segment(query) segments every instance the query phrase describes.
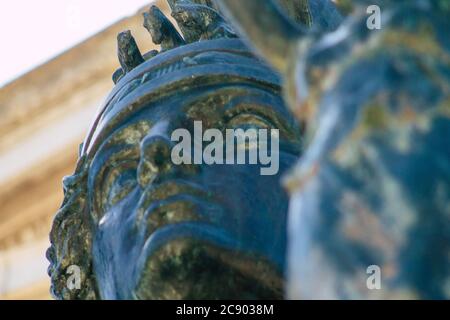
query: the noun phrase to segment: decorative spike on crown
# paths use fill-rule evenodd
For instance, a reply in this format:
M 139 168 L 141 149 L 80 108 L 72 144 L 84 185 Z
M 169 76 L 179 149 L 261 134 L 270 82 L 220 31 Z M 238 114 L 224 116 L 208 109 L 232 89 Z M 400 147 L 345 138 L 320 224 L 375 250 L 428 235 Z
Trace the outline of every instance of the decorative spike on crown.
M 211 39 L 223 37 L 236 37 L 234 33 L 221 16 L 219 12 L 205 5 L 181 2 L 176 5 L 172 11 L 172 16 L 177 22 L 184 35 L 187 42 L 189 43 L 207 39 Z
M 213 0 L 167 0 L 168 3 L 171 9 L 174 10 L 175 6 L 177 6 L 179 4 L 194 4 L 203 5 L 216 10 L 219 11 L 218 6 L 216 6 Z
M 203 40 L 221 38 L 232 38 L 236 37 L 235 33 L 222 17 L 212 0 L 167 0 L 172 12 L 172 16 L 176 21 L 183 35 L 180 35 L 176 28 L 160 9 L 155 6 L 151 6 L 149 10 L 144 13 L 144 21 L 143 25 L 149 32 L 154 43 L 161 46 L 161 51 L 166 51 L 186 44 Z M 152 51 L 142 56 L 139 50 L 135 40 L 132 36 L 130 31 L 124 31 L 118 35 L 118 55 L 121 68 L 113 74 L 113 80 L 116 84 L 122 77 L 147 59 L 153 57 L 158 54 L 158 51 Z
M 167 0 L 172 12 L 171 14 L 177 23 L 182 35 L 177 30 L 170 20 L 166 17 L 162 11 L 155 6 L 150 7 L 148 11 L 144 13 L 144 21 L 143 25 L 149 32 L 154 43 L 161 46 L 161 52 L 173 49 L 186 44 L 204 40 L 208 40 L 222 38 L 233 38 L 237 37 L 231 26 L 225 21 L 213 0 Z M 160 52 L 154 50 L 144 55 L 141 54 L 134 39 L 129 30 L 119 34 L 118 39 L 118 54 L 121 68 L 114 73 L 113 78 L 115 84 L 127 73 L 146 60 L 152 58 Z M 308 25 L 312 24 L 309 8 L 308 0 L 279 0 L 279 4 L 283 6 L 296 21 Z
M 153 42 L 158 45 L 161 45 L 161 51 L 166 51 L 185 44 L 184 40 L 169 20 L 161 11 L 158 7 L 152 6 L 149 11 L 144 13 L 144 27 L 148 30 L 152 37 Z
M 134 38 L 129 30 L 127 30 L 120 33 L 117 38 L 118 44 L 118 56 L 120 64 L 125 73 L 130 71 L 142 63 L 144 59 L 141 54 Z

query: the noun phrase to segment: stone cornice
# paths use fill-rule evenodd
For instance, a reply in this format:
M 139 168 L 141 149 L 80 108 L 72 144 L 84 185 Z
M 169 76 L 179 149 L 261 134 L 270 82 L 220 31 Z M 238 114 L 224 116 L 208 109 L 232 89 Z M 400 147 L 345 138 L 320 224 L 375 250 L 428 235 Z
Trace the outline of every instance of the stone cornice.
M 120 66 L 117 59 L 116 38 L 118 33 L 129 28 L 137 40 L 142 53 L 155 49 L 150 36 L 143 26 L 142 9 L 134 15 L 121 20 L 113 25 L 0 89 L 0 162 L 2 169 L 0 176 L 0 250 L 10 247 L 29 240 L 30 234 L 37 238 L 48 235 L 50 223 L 62 200 L 62 177 L 74 171 L 78 148 L 97 109 L 108 92 L 114 85 L 111 79 L 112 74 Z M 165 11 L 167 7 L 164 0 L 156 3 Z

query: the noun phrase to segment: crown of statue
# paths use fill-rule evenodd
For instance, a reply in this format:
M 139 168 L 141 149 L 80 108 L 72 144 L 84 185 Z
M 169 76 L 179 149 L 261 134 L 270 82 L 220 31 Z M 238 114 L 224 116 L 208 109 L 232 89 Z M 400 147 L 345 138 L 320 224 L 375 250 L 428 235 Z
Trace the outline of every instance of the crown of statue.
M 126 74 L 145 61 L 151 59 L 161 52 L 167 51 L 187 44 L 197 42 L 203 40 L 209 40 L 223 38 L 236 38 L 236 35 L 230 26 L 224 20 L 214 3 L 210 0 L 167 0 L 172 12 L 172 16 L 177 23 L 182 35 L 178 31 L 172 23 L 159 8 L 153 5 L 148 11 L 144 13 L 144 21 L 143 25 L 149 32 L 152 38 L 153 42 L 161 47 L 160 51 L 154 50 L 142 55 L 134 39 L 129 30 L 122 32 L 118 35 L 118 56 L 121 68 L 114 73 L 113 80 L 116 83 Z
M 153 5 L 148 11 L 144 13 L 144 22 L 143 26 L 148 30 L 152 38 L 153 42 L 161 47 L 161 51 L 154 50 L 142 55 L 134 39 L 129 30 L 123 32 L 118 35 L 118 55 L 121 68 L 114 73 L 113 80 L 116 83 L 127 73 L 145 61 L 151 59 L 159 53 L 166 51 L 188 44 L 205 40 L 209 40 L 223 38 L 238 38 L 233 29 L 225 20 L 221 14 L 218 5 L 212 0 L 167 0 L 171 10 L 171 15 L 176 22 L 181 32 L 181 35 L 177 29 L 159 8 Z M 312 26 L 312 17 L 309 4 L 309 0 L 276 0 L 277 4 L 284 8 L 287 15 L 295 21 L 306 26 Z
M 267 65 L 254 56 L 251 50 L 239 40 L 232 29 L 225 21 L 211 0 L 168 0 L 173 16 L 179 27 L 181 35 L 161 10 L 154 6 L 144 13 L 144 26 L 149 32 L 154 43 L 161 46 L 160 51 L 154 50 L 142 55 L 129 29 L 118 34 L 118 56 L 121 68 L 114 73 L 113 79 L 116 84 L 98 113 L 80 150 L 80 156 L 94 153 L 103 136 L 114 126 L 116 120 L 139 110 L 142 106 L 166 97 L 197 88 L 206 86 L 234 84 L 239 83 L 279 92 L 282 88 L 278 75 L 268 69 Z

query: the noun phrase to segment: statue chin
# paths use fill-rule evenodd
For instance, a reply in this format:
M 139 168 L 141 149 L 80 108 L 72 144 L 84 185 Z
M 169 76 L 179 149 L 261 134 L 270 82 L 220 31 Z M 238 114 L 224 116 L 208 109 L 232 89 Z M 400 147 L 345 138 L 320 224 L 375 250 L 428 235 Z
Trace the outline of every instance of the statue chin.
M 134 292 L 134 298 L 139 299 L 234 299 L 238 297 L 242 299 L 283 299 L 283 283 L 282 276 L 269 261 L 264 261 L 250 253 L 239 252 L 232 247 L 224 247 L 233 241 L 224 237 L 217 236 L 220 232 L 209 227 L 191 223 L 187 223 L 174 226 L 158 231 L 149 241 L 145 251 L 138 265 L 142 268 L 139 274 L 139 280 Z M 152 247 L 157 241 L 164 241 L 163 245 L 157 248 Z
M 248 299 L 282 299 L 283 277 L 279 267 L 262 254 L 257 254 L 249 248 L 245 249 L 246 241 L 226 229 L 220 221 L 226 217 L 239 219 L 241 215 L 228 212 L 225 206 L 219 205 L 208 199 L 184 194 L 179 194 L 172 197 L 173 200 L 163 200 L 163 205 L 154 202 L 146 212 L 145 220 L 147 226 L 142 249 L 136 264 L 137 284 L 130 296 L 136 299 L 232 299 L 238 297 Z M 280 212 L 280 217 L 284 216 L 284 212 Z

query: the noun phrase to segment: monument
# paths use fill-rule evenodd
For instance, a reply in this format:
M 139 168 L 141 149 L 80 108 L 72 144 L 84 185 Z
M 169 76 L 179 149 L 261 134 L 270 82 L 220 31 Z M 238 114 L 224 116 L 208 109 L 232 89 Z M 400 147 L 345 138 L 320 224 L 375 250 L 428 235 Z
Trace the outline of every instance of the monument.
M 291 195 L 289 219 L 288 299 L 450 299 L 450 151 L 450 46 L 449 29 L 450 3 L 446 0 L 417 1 L 413 0 L 359 0 L 345 1 L 354 10 L 335 32 L 308 30 L 292 22 L 273 1 L 245 0 L 221 0 L 223 11 L 254 47 L 283 76 L 285 96 L 293 113 L 306 125 L 305 150 L 292 173 L 283 180 Z M 369 8 L 381 14 L 379 28 L 371 28 Z M 309 0 L 312 4 L 327 1 Z
M 288 209 L 288 197 L 280 182 L 281 177 L 295 162 L 301 152 L 302 126 L 290 115 L 283 101 L 279 76 L 253 55 L 224 20 L 211 1 L 169 1 L 173 17 L 177 21 L 181 34 L 157 7 L 152 7 L 144 16 L 144 26 L 162 50 L 142 54 L 130 31 L 118 34 L 118 55 L 121 67 L 113 76 L 115 86 L 94 121 L 92 127 L 80 149 L 77 167 L 73 175 L 64 179 L 64 201 L 55 218 L 50 236 L 51 246 L 47 253 L 52 284 L 51 293 L 57 299 L 160 299 L 283 298 L 286 245 L 286 216 Z M 171 134 L 179 128 L 193 133 L 195 122 L 201 122 L 203 129 L 277 129 L 279 134 L 279 172 L 274 175 L 260 175 L 260 165 L 242 164 L 187 164 L 175 165 L 171 158 L 172 141 Z M 235 148 L 255 148 L 248 140 Z M 76 270 L 80 283 L 71 283 Z M 193 149 L 198 141 L 192 141 Z
M 450 79 L 449 2 L 445 0 L 351 0 L 334 3 L 329 0 L 169 0 L 178 29 L 154 6 L 144 16 L 144 26 L 162 50 L 141 54 L 129 30 L 118 35 L 118 54 L 121 68 L 113 74 L 115 85 L 80 148 L 80 158 L 74 174 L 64 180 L 65 198 L 53 224 L 49 254 L 53 296 L 63 299 L 221 299 L 225 298 L 356 299 L 448 299 L 450 295 L 450 111 Z M 189 143 L 194 151 L 212 136 L 195 139 L 199 122 L 201 129 L 221 135 L 228 129 L 270 130 L 279 138 L 279 170 L 273 175 L 262 175 L 260 165 L 228 161 L 213 164 L 173 161 L 173 133 L 180 129 L 195 136 Z M 248 136 L 233 149 L 249 151 L 263 148 Z M 73 277 L 72 270 L 80 270 L 80 286 L 67 285 Z M 378 13 L 378 23 L 369 22 L 371 12 Z

